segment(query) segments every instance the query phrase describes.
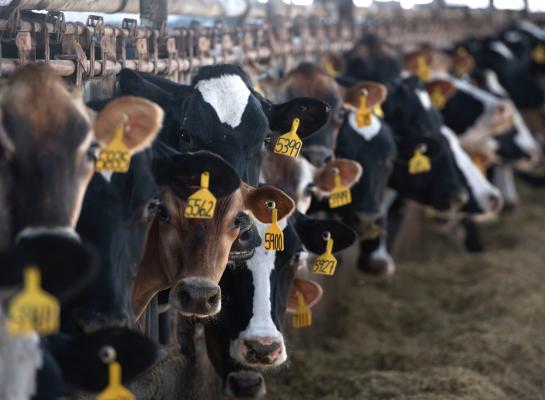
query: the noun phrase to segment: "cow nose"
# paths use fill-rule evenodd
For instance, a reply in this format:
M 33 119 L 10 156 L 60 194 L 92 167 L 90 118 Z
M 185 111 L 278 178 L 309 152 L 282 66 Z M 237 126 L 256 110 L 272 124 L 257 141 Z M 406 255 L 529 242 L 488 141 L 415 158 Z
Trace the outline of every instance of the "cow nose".
M 216 314 L 221 309 L 221 290 L 219 286 L 207 280 L 191 278 L 186 278 L 179 283 L 176 291 L 178 304 L 173 305 L 184 315 L 187 316 L 206 317 Z
M 450 198 L 451 204 L 451 208 L 455 209 L 459 209 L 464 205 L 466 204 L 469 199 L 469 195 L 467 191 L 462 189 L 462 190 L 453 191 L 451 194 Z
M 383 234 L 384 230 L 381 225 L 382 214 L 378 213 L 369 214 L 367 213 L 358 213 L 359 224 L 358 231 L 360 235 L 360 239 L 365 240 L 371 240 L 379 238 Z
M 266 393 L 265 381 L 262 375 L 255 371 L 239 371 L 235 372 L 231 372 L 227 377 L 225 394 L 228 396 L 238 398 L 255 399 L 263 397 Z
M 251 364 L 257 364 L 268 365 L 273 364 L 278 360 L 282 353 L 282 343 L 274 338 L 257 338 L 253 339 L 248 339 L 243 341 L 242 346 L 242 351 L 244 359 Z

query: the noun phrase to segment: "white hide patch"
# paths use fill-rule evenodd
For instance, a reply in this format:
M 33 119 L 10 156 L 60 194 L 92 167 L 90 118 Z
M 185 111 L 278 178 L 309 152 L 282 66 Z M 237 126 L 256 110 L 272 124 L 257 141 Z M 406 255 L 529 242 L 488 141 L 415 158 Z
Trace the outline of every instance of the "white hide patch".
M 382 125 L 379 119 L 375 115 L 371 115 L 371 123 L 369 126 L 365 126 L 360 128 L 357 126 L 356 117 L 356 112 L 350 112 L 348 119 L 350 127 L 355 131 L 367 141 L 372 140 L 380 131 Z
M 416 89 L 415 92 L 419 99 L 423 107 L 427 110 L 431 109 L 432 105 L 431 99 L 427 91 L 420 89 Z
M 272 319 L 271 288 L 270 276 L 275 266 L 276 251 L 265 250 L 264 246 L 260 246 L 255 249 L 253 257 L 245 263 L 252 274 L 253 283 L 252 316 L 247 327 L 241 332 L 236 340 L 231 342 L 230 347 L 230 354 L 232 358 L 243 364 L 247 364 L 240 353 L 241 344 L 244 340 L 260 338 L 266 338 L 273 339 L 281 343 L 282 351 L 280 355 L 271 366 L 279 365 L 285 361 L 287 357 L 282 333 L 278 331 Z M 269 225 L 258 222 L 257 219 L 253 218 L 262 241 L 264 242 L 264 238 Z M 287 224 L 287 219 L 285 218 L 278 222 L 281 229 L 285 228 Z
M 297 197 L 296 204 L 297 210 L 304 214 L 307 212 L 310 206 L 312 198 L 310 195 L 305 193 L 306 188 L 313 183 L 314 178 L 314 174 L 317 168 L 313 165 L 307 160 L 303 157 L 299 157 L 295 160 L 298 162 L 299 166 L 300 173 L 297 191 L 298 199 Z
M 518 204 L 519 198 L 515 183 L 513 171 L 513 167 L 506 165 L 502 166 L 499 166 L 494 169 L 494 173 L 493 180 L 494 184 L 498 187 L 503 197 L 507 203 L 514 204 Z
M 518 28 L 530 34 L 536 38 L 540 40 L 545 40 L 545 30 L 544 30 L 540 28 L 536 25 L 529 21 L 526 20 L 518 22 Z
M 505 58 L 506 59 L 510 60 L 514 58 L 514 55 L 510 49 L 503 43 L 499 41 L 493 41 L 490 45 L 491 50 L 499 54 Z
M 211 105 L 215 111 L 220 121 L 234 128 L 240 125 L 242 117 L 248 103 L 249 97 L 251 93 L 242 79 L 236 75 L 226 75 L 214 78 L 199 81 L 196 86 L 205 101 Z
M 510 42 L 513 43 L 519 42 L 522 40 L 522 36 L 519 32 L 515 31 L 508 31 L 505 35 L 505 39 Z
M 470 189 L 478 204 L 485 213 L 487 212 L 494 211 L 490 199 L 491 195 L 500 199 L 500 193 L 483 175 L 474 164 L 466 152 L 462 149 L 454 132 L 452 132 L 447 126 L 441 126 L 441 132 L 446 138 L 453 153 L 456 164 L 458 168 L 464 176 Z

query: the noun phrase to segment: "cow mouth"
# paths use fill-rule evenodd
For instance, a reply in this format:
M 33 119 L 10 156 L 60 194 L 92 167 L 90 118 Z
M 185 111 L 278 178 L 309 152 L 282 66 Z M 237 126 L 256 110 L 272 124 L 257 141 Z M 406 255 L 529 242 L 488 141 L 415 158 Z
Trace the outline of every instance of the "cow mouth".
M 253 247 L 252 249 L 244 251 L 231 251 L 229 254 L 229 261 L 234 261 L 232 262 L 241 261 L 245 261 L 253 257 L 255 250 Z

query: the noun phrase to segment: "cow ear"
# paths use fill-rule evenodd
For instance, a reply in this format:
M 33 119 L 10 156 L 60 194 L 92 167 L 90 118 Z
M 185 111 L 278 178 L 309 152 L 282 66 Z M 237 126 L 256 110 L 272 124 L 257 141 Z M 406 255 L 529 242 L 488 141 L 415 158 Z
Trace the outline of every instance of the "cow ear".
M 434 94 L 438 90 L 442 95 L 446 99 L 450 98 L 456 91 L 456 89 L 453 83 L 447 80 L 437 79 L 431 81 L 425 82 L 425 86 L 426 90 L 430 96 Z
M 346 187 L 352 187 L 362 177 L 363 169 L 359 163 L 352 160 L 339 158 L 328 162 L 316 171 L 313 180 L 316 188 L 323 192 L 328 193 L 332 191 L 335 185 L 335 172 L 338 171 L 341 179 L 341 184 Z
M 334 242 L 333 247 L 333 252 L 338 252 L 348 247 L 354 243 L 357 236 L 356 232 L 345 224 L 337 220 L 331 219 L 315 219 L 299 214 L 295 221 L 295 228 L 306 249 L 311 252 L 317 254 L 322 254 L 326 248 L 326 242 L 324 239 L 324 234 L 329 233 Z
M 367 98 L 367 108 L 372 110 L 376 107 L 381 105 L 385 101 L 388 92 L 386 86 L 378 82 L 366 81 L 362 81 L 353 85 L 346 91 L 344 99 L 345 107 L 358 110 L 362 94 Z
M 172 104 L 174 100 L 173 92 L 171 92 L 159 86 L 155 83 L 150 81 L 146 77 L 139 73 L 128 69 L 122 69 L 118 77 L 120 92 L 123 95 L 138 96 L 149 100 L 160 105 L 164 109 L 168 109 Z
M 151 101 L 142 98 L 130 96 L 125 96 L 114 99 L 110 102 L 97 114 L 94 127 L 96 139 L 102 147 L 106 146 L 113 140 L 116 130 L 120 124 L 124 124 L 123 138 L 123 142 L 132 154 L 140 151 L 150 146 L 161 128 L 164 113 L 160 107 Z
M 302 97 L 298 97 L 288 102 L 274 105 L 270 105 L 267 113 L 269 120 L 271 130 L 276 133 L 281 134 L 289 132 L 291 128 L 294 118 L 300 118 L 300 124 L 297 133 L 301 139 L 309 137 L 327 123 L 331 109 L 329 105 L 317 99 Z
M 153 173 L 158 184 L 168 186 L 177 196 L 186 201 L 188 197 L 200 188 L 201 174 L 205 171 L 209 173 L 209 189 L 216 198 L 221 198 L 227 196 L 235 191 L 240 187 L 241 181 L 238 175 L 231 165 L 219 156 L 211 152 L 202 150 L 194 153 L 180 154 L 173 151 L 164 152 L 160 155 L 155 151 L 153 162 Z
M 277 215 L 279 220 L 286 218 L 295 210 L 295 202 L 285 193 L 281 190 L 271 185 L 265 185 L 255 189 L 254 189 L 245 184 L 245 200 L 246 208 L 249 209 L 258 220 L 263 223 L 272 223 L 272 214 L 271 210 L 267 205 L 269 201 L 274 201 L 278 210 Z
M 295 278 L 292 284 L 288 298 L 287 309 L 286 311 L 289 313 L 295 313 L 298 307 L 298 301 L 297 292 L 301 293 L 305 301 L 305 305 L 309 308 L 313 307 L 321 298 L 323 294 L 323 289 L 318 283 L 313 281 L 300 278 Z

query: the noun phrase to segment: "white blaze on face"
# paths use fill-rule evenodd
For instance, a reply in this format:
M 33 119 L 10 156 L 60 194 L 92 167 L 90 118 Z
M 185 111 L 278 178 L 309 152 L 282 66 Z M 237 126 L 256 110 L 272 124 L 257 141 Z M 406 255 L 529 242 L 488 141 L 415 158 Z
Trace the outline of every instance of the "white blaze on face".
M 378 119 L 375 115 L 371 115 L 371 125 L 362 127 L 361 128 L 357 126 L 356 117 L 356 112 L 350 112 L 348 119 L 349 124 L 352 129 L 361 136 L 367 141 L 371 140 L 380 132 L 382 125 L 379 118 Z
M 490 44 L 490 46 L 491 50 L 499 54 L 505 58 L 506 59 L 510 60 L 514 58 L 514 54 L 513 53 L 505 44 L 500 41 L 495 41 Z
M 199 81 L 196 86 L 205 101 L 211 105 L 215 111 L 220 121 L 234 128 L 240 125 L 243 114 L 247 106 L 251 92 L 239 75 L 224 75 L 217 78 L 213 78 Z
M 306 213 L 310 206 L 312 198 L 310 194 L 306 192 L 307 187 L 313 183 L 314 175 L 316 167 L 303 157 L 298 157 L 296 160 L 298 161 L 300 174 L 299 179 L 297 190 L 297 195 L 298 197 L 296 203 L 297 210 L 302 213 Z
M 231 342 L 230 347 L 230 354 L 233 359 L 243 364 L 247 364 L 240 352 L 241 345 L 244 340 L 248 340 L 262 338 L 273 339 L 281 344 L 281 353 L 271 366 L 275 366 L 283 363 L 287 358 L 283 337 L 274 323 L 271 313 L 272 309 L 271 296 L 271 285 L 270 276 L 275 266 L 276 251 L 272 251 L 266 250 L 263 245 L 256 248 L 253 257 L 245 263 L 252 274 L 253 284 L 252 316 L 247 327 L 241 332 L 236 340 Z M 254 222 L 261 238 L 263 243 L 269 224 L 260 223 L 254 218 Z M 287 218 L 278 222 L 281 229 L 285 228 L 287 224 Z
M 500 193 L 483 175 L 474 164 L 466 152 L 462 149 L 454 132 L 445 126 L 441 126 L 441 132 L 448 141 L 454 156 L 455 162 L 458 168 L 464 176 L 472 194 L 481 208 L 484 212 L 497 211 L 494 207 L 498 208 L 499 204 L 496 204 L 490 199 L 497 198 L 499 203 L 501 199 Z
M 427 91 L 420 89 L 416 89 L 415 92 L 425 110 L 427 110 L 431 109 L 432 105 L 431 99 Z

